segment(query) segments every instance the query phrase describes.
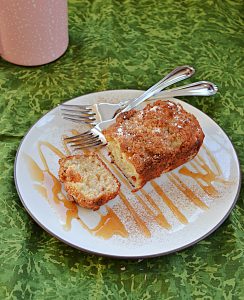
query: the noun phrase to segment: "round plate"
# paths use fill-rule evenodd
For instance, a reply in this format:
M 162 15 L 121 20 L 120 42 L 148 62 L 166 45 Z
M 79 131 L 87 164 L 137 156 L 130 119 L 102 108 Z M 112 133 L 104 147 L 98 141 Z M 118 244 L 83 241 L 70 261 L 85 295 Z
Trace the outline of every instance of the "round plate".
M 59 158 L 70 153 L 70 149 L 63 143 L 63 136 L 69 136 L 86 129 L 84 126 L 61 119 L 59 108 L 53 109 L 40 119 L 29 131 L 24 138 L 17 153 L 15 163 L 15 184 L 21 200 L 27 211 L 36 222 L 48 232 L 62 241 L 72 246 L 85 251 L 102 255 L 124 258 L 139 258 L 163 255 L 189 247 L 207 236 L 220 226 L 230 213 L 238 197 L 240 186 L 240 168 L 236 153 L 229 139 L 223 131 L 215 122 L 202 112 L 190 105 L 177 99 L 170 99 L 181 104 L 189 112 L 196 116 L 205 134 L 204 143 L 196 157 L 186 164 L 146 184 L 143 189 L 135 193 L 131 192 L 132 188 L 114 165 L 109 162 L 105 147 L 97 151 L 121 183 L 121 194 L 95 212 L 79 207 L 74 203 L 67 200 L 64 189 L 58 180 Z M 143 92 L 136 90 L 115 90 L 89 94 L 66 102 L 70 104 L 91 104 L 101 102 L 117 102 L 134 98 Z

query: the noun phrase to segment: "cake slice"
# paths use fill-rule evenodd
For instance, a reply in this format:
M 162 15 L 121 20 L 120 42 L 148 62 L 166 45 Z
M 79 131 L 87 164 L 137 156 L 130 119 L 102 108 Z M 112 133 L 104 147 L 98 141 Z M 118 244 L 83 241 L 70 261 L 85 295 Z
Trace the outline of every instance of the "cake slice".
M 64 187 L 68 195 L 68 198 L 83 207 L 95 210 L 99 209 L 101 205 L 116 197 L 120 188 L 120 184 L 118 181 L 97 155 L 93 153 L 94 154 L 88 154 L 69 156 L 59 160 L 60 167 L 59 172 L 60 181 L 64 183 Z
M 185 111 L 180 104 L 169 101 L 158 100 L 152 104 L 148 104 L 143 110 L 138 111 L 134 109 L 119 115 L 115 123 L 105 130 L 103 132 L 107 140 L 109 152 L 113 161 L 128 179 L 135 188 L 134 191 L 139 189 L 148 181 L 183 164 L 193 158 L 198 152 L 203 142 L 204 134 L 195 116 Z

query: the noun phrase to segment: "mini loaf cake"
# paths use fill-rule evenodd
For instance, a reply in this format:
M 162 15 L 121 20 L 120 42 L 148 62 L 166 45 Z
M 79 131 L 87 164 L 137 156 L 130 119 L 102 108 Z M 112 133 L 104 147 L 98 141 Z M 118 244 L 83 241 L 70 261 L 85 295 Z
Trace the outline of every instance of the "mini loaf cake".
M 109 152 L 113 161 L 128 179 L 135 188 L 134 191 L 139 189 L 148 181 L 183 164 L 193 158 L 198 152 L 203 142 L 204 134 L 195 116 L 185 111 L 180 104 L 169 101 L 158 100 L 152 104 L 148 104 L 143 110 L 138 111 L 134 109 L 119 115 L 116 120 L 116 123 L 112 125 L 103 132 L 107 140 Z
M 120 188 L 120 184 L 118 181 L 106 166 L 96 154 L 84 154 L 80 155 L 69 156 L 59 160 L 60 167 L 59 174 L 60 181 L 64 183 L 64 187 L 68 195 L 69 200 L 74 201 L 81 206 L 85 208 L 89 208 L 95 210 L 99 209 L 101 205 L 116 197 Z

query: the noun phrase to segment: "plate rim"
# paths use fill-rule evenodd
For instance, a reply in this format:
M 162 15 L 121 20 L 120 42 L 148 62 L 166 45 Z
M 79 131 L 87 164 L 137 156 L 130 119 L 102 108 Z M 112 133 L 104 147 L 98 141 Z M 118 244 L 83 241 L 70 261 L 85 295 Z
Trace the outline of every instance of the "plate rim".
M 49 113 L 53 112 L 58 106 L 55 107 L 48 111 L 39 118 L 27 131 L 21 140 L 16 152 L 14 164 L 14 181 L 16 190 L 20 200 L 25 209 L 32 219 L 43 229 L 49 234 L 67 245 L 86 253 L 99 256 L 117 259 L 141 259 L 158 257 L 163 256 L 183 250 L 193 246 L 212 234 L 215 231 L 224 223 L 230 214 L 236 204 L 240 194 L 242 178 L 240 163 L 236 150 L 231 140 L 225 131 L 215 121 L 204 112 L 191 104 L 188 103 L 183 100 L 173 97 L 173 99 L 179 100 L 189 105 L 203 113 L 205 117 L 213 121 L 216 126 L 223 132 L 229 141 L 232 147 L 237 160 L 238 174 L 239 179 L 237 191 L 233 202 L 231 206 L 222 219 L 209 231 L 202 236 L 195 240 L 185 245 L 169 251 L 154 254 L 140 255 L 136 255 L 128 256 L 108 254 L 96 251 L 89 250 L 73 244 L 64 239 L 48 228 L 37 219 L 32 213 L 27 206 L 21 194 L 18 186 L 17 173 L 17 162 L 20 151 L 23 144 L 29 133 L 36 124 Z M 73 100 L 84 96 L 108 92 L 132 92 L 137 91 L 143 92 L 143 90 L 129 89 L 118 89 L 114 90 L 107 90 L 89 93 L 72 98 L 61 103 L 66 103 Z

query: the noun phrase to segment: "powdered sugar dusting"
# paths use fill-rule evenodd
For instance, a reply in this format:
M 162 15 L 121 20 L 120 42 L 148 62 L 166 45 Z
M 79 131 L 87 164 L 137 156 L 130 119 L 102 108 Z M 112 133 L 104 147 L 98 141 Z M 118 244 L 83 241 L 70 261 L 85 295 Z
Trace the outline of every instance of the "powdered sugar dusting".
M 147 245 L 151 243 L 161 243 L 166 241 L 173 232 L 177 232 L 183 229 L 188 224 L 183 224 L 170 207 L 169 203 L 161 200 L 163 200 L 149 182 L 143 189 L 144 193 L 141 190 L 135 193 L 131 193 L 131 189 L 123 183 L 122 184 L 121 189 L 132 209 L 132 211 L 128 210 L 122 199 L 117 199 L 116 204 L 111 206 L 112 208 L 125 226 L 129 234 L 128 238 L 122 238 L 121 236 L 115 235 L 111 238 L 111 240 L 122 245 L 132 247 L 138 247 Z M 204 213 L 204 210 L 197 206 L 183 193 L 175 185 L 170 179 L 170 174 L 175 174 L 180 177 L 190 190 L 208 206 L 212 205 L 215 198 L 204 193 L 200 190 L 198 184 L 189 178 L 185 178 L 180 175 L 179 170 L 174 171 L 163 175 L 161 177 L 155 180 L 160 187 L 173 204 L 186 218 L 190 222 L 194 222 L 198 217 Z M 171 227 L 172 228 L 165 228 L 161 223 L 157 221 L 159 216 L 159 211 L 167 220 Z M 150 232 L 150 237 L 146 236 L 143 229 L 135 218 L 135 213 L 138 219 L 145 225 Z M 220 198 L 226 193 L 227 186 L 222 184 L 223 185 L 217 185 Z M 151 202 L 143 195 L 145 193 L 151 197 Z M 137 196 L 142 200 L 138 200 Z
M 119 127 L 117 130 L 117 134 L 119 135 L 123 135 L 123 131 L 122 127 Z
M 151 132 L 156 133 L 160 133 L 161 132 L 161 128 L 155 128 L 151 130 L 153 131 Z
M 159 110 L 160 107 L 158 106 L 154 106 L 149 110 L 155 112 L 158 110 Z

